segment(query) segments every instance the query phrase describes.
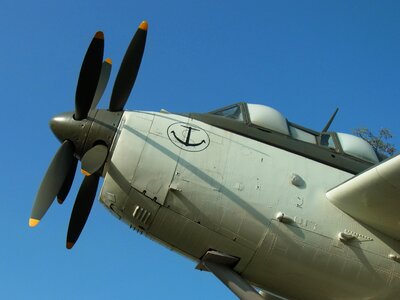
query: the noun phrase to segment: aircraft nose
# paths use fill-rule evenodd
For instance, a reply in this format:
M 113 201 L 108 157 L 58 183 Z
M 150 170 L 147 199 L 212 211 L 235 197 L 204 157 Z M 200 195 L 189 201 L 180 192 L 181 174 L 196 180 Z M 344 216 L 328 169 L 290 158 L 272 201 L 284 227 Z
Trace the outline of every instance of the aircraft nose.
M 49 123 L 51 129 L 54 135 L 58 138 L 60 142 L 62 142 L 67 139 L 68 139 L 68 137 L 71 132 L 71 121 L 73 121 L 73 114 L 71 113 L 62 113 L 52 118 Z
M 49 124 L 52 131 L 57 138 L 61 143 L 66 140 L 73 142 L 75 149 L 75 153 L 80 153 L 83 149 L 84 143 L 87 137 L 90 126 L 92 122 L 87 119 L 79 120 L 74 120 L 74 112 L 68 112 L 57 115 L 50 120 Z

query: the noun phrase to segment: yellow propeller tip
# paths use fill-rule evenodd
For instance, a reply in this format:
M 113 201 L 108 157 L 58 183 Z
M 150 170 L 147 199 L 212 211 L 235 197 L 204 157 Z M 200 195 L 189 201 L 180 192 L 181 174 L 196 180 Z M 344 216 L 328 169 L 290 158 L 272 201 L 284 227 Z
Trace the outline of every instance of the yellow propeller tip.
M 74 245 L 75 244 L 71 242 L 67 242 L 66 246 L 68 250 L 69 249 L 72 249 Z
M 112 60 L 110 58 L 106 58 L 105 61 L 106 62 L 111 65 L 112 64 Z
M 143 21 L 140 25 L 139 28 L 145 31 L 149 30 L 148 29 L 148 25 L 147 21 Z
M 34 227 L 38 225 L 40 221 L 41 220 L 33 219 L 35 218 L 30 218 L 29 221 L 29 225 L 30 227 Z
M 81 173 L 85 175 L 86 176 L 90 176 L 92 175 L 88 172 L 82 169 L 81 168 Z
M 102 31 L 98 31 L 97 33 L 96 31 L 95 38 L 98 39 L 104 40 L 104 33 Z

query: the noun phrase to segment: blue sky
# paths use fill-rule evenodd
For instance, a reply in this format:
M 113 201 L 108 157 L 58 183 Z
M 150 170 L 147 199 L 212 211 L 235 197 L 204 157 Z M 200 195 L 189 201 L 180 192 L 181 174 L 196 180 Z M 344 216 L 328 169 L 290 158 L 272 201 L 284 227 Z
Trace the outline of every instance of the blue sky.
M 149 31 L 145 53 L 137 81 L 126 108 L 158 111 L 162 108 L 176 112 L 205 112 L 234 102 L 245 101 L 269 105 L 279 110 L 291 121 L 320 131 L 336 107 L 341 109 L 331 129 L 349 133 L 353 128 L 366 126 L 374 130 L 384 127 L 390 128 L 395 136 L 393 142 L 400 147 L 400 54 L 400 1 L 213 1 L 209 0 L 195 1 L 19 1 L 3 0 L 0 14 L 1 60 L 0 76 L 2 108 L 0 114 L 3 124 L 1 149 L 2 163 L 0 232 L 2 239 L 0 250 L 0 297 L 6 299 L 115 299 L 123 298 L 142 299 L 235 299 L 228 290 L 208 273 L 196 271 L 194 263 L 136 233 L 113 217 L 96 201 L 85 229 L 73 250 L 65 250 L 65 237 L 75 194 L 80 183 L 79 174 L 70 195 L 62 207 L 55 203 L 39 226 L 33 229 L 28 228 L 28 220 L 33 200 L 45 170 L 59 145 L 47 126 L 52 115 L 73 110 L 76 84 L 82 59 L 95 30 L 103 30 L 105 34 L 105 55 L 113 59 L 113 69 L 109 85 L 99 107 L 107 107 L 115 76 L 126 48 L 139 23 L 144 19 L 149 22 Z

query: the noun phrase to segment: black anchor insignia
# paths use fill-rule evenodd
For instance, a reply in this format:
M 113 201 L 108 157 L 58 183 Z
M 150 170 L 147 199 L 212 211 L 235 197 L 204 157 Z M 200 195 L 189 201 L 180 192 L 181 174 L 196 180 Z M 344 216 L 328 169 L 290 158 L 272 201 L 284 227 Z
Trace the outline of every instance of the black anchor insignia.
M 207 142 L 203 139 L 201 142 L 197 143 L 192 143 L 191 145 L 190 140 L 191 132 L 194 131 L 199 131 L 201 130 L 188 126 L 180 125 L 183 127 L 188 129 L 188 133 L 186 137 L 186 141 L 181 140 L 176 134 L 175 131 L 171 131 L 171 132 L 175 138 L 177 140 L 181 143 L 186 146 L 192 146 L 192 147 L 201 145 L 202 144 Z

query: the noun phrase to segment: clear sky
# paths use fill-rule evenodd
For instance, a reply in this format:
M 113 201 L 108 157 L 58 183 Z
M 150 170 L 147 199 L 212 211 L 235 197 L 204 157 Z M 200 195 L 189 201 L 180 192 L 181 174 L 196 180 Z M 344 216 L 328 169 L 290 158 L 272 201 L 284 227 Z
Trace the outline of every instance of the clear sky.
M 132 1 L 26 1 L 2 0 L 0 14 L 1 61 L 0 76 L 2 108 L 0 114 L 3 125 L 1 142 L 2 172 L 0 209 L 3 215 L 0 219 L 0 299 L 234 299 L 230 292 L 209 273 L 196 271 L 194 263 L 136 233 L 113 217 L 96 201 L 83 233 L 72 251 L 65 250 L 65 238 L 73 201 L 81 180 L 78 173 L 71 195 L 62 206 L 55 203 L 37 228 L 28 228 L 28 220 L 34 198 L 43 175 L 59 144 L 48 127 L 48 122 L 53 115 L 74 109 L 74 95 L 81 62 L 94 32 L 102 29 L 105 34 L 105 55 L 113 59 L 113 69 L 109 85 L 99 107 L 106 107 L 117 71 L 128 43 L 140 22 L 145 19 L 149 22 L 149 31 L 145 53 L 137 81 L 126 108 L 158 111 L 162 108 L 175 112 L 205 112 L 234 102 L 245 101 L 269 105 L 279 110 L 291 121 L 320 131 L 336 107 L 341 108 L 331 130 L 349 133 L 353 128 L 366 126 L 376 131 L 382 127 L 390 128 L 395 136 L 393 142 L 400 146 L 400 1 L 343 0 L 327 1 L 220 1 L 212 0 L 190 1 L 164 0 Z

